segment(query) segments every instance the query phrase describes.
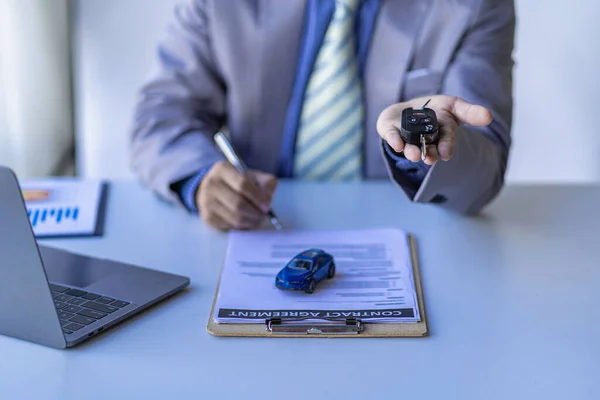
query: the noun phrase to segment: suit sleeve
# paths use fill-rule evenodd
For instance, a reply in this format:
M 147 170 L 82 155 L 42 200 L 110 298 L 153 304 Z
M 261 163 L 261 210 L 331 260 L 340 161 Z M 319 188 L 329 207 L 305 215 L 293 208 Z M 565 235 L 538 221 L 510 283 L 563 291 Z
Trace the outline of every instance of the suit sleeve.
M 167 201 L 184 206 L 181 196 L 174 189 L 174 185 L 196 174 L 223 158 L 211 139 L 213 134 L 220 129 L 226 119 L 225 110 L 226 96 L 225 87 L 211 48 L 209 9 L 206 0 L 187 0 L 178 6 L 164 36 L 158 45 L 155 68 L 148 80 L 141 88 L 135 111 L 131 137 L 130 155 L 132 169 L 142 182 Z
M 416 202 L 433 203 L 459 213 L 476 215 L 498 195 L 503 186 L 511 142 L 512 107 L 512 80 L 515 15 L 513 2 L 504 0 L 483 0 L 478 11 L 455 54 L 446 74 L 441 94 L 461 97 L 470 102 L 482 105 L 491 110 L 494 118 L 492 123 L 486 127 L 461 126 L 456 133 L 455 154 L 449 162 L 438 161 L 430 168 L 422 182 L 411 198 Z M 395 161 L 384 151 L 388 166 L 388 170 L 393 179 L 404 188 L 406 184 L 402 185 L 405 178 L 395 166 Z

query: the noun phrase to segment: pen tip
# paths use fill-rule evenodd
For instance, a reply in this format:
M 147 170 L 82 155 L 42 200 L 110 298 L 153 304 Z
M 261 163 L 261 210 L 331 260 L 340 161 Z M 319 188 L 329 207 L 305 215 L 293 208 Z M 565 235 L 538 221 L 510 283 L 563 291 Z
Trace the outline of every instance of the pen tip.
M 283 226 L 281 224 L 277 219 L 273 218 L 272 217 L 271 221 L 274 226 L 277 230 L 283 230 Z

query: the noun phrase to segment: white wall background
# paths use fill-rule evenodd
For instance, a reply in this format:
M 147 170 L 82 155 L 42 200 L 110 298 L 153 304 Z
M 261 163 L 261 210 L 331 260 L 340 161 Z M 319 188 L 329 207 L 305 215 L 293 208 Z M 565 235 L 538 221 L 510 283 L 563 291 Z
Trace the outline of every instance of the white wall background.
M 591 0 L 516 0 L 518 21 L 516 50 L 515 89 L 514 144 L 507 178 L 508 182 L 600 182 L 600 133 L 596 98 L 600 91 L 600 48 L 600 25 L 595 21 L 600 14 L 600 0 Z M 75 10 L 75 94 L 77 103 L 76 126 L 78 137 L 78 172 L 84 176 L 116 178 L 131 177 L 127 158 L 128 134 L 136 91 L 145 78 L 154 55 L 154 47 L 177 0 L 74 0 Z
M 128 164 L 129 131 L 137 91 L 147 75 L 155 56 L 155 46 L 178 0 L 73 0 L 74 91 L 76 106 L 75 118 L 77 138 L 76 147 L 78 174 L 86 177 L 119 178 L 133 177 Z
M 68 0 L 0 0 L 0 163 L 10 167 L 22 178 L 68 173 L 64 161 L 70 161 L 73 140 L 69 30 Z
M 512 181 L 572 181 L 579 182 L 600 181 L 600 130 L 598 126 L 598 95 L 600 91 L 600 25 L 597 20 L 600 15 L 600 0 L 517 0 L 518 23 L 515 78 L 515 94 L 514 145 L 508 178 Z

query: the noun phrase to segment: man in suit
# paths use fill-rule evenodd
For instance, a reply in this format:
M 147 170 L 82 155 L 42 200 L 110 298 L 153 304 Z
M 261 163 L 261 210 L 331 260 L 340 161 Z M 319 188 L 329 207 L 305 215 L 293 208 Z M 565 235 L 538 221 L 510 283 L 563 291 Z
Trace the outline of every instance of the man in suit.
M 158 67 L 141 91 L 132 134 L 132 164 L 140 179 L 164 198 L 199 214 L 211 225 L 220 229 L 253 229 L 264 219 L 279 177 L 322 181 L 391 178 L 412 201 L 438 205 L 463 214 L 477 213 L 496 196 L 502 187 L 511 143 L 513 43 L 515 24 L 513 0 L 187 0 L 178 10 L 158 48 Z M 428 157 L 422 161 L 419 147 L 403 143 L 398 131 L 402 109 L 422 106 L 429 98 L 443 128 L 439 145 L 428 148 Z M 242 175 L 226 162 L 211 137 L 226 125 L 232 142 L 251 171 Z

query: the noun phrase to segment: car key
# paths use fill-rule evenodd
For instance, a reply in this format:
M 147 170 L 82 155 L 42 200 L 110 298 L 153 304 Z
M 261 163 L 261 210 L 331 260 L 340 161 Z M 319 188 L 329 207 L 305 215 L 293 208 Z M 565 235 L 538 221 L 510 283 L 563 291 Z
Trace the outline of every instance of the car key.
M 427 107 L 430 101 L 429 99 L 421 109 L 407 108 L 403 110 L 401 124 L 401 136 L 405 143 L 409 143 L 421 147 L 423 161 L 427 155 L 427 145 L 438 143 L 439 137 L 439 126 L 435 111 Z

